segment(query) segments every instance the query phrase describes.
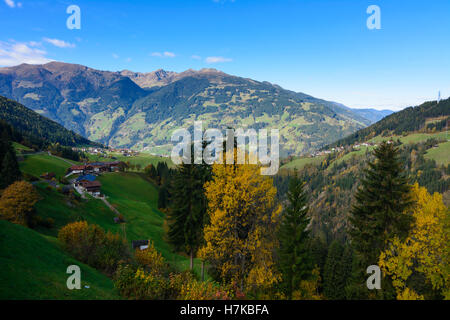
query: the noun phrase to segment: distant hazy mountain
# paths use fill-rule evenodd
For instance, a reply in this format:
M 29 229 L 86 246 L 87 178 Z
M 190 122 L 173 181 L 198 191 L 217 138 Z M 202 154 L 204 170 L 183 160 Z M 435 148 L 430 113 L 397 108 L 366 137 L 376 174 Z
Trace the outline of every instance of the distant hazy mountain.
M 353 112 L 360 115 L 365 118 L 371 121 L 371 123 L 375 123 L 387 116 L 393 113 L 394 113 L 394 111 L 388 110 L 365 109 L 352 109 Z
M 170 133 L 176 128 L 182 126 L 187 128 L 193 125 L 193 120 L 203 120 L 204 127 L 223 128 L 274 128 L 280 130 L 282 147 L 285 153 L 300 153 L 313 150 L 344 137 L 370 124 L 370 120 L 350 109 L 336 103 L 315 98 L 308 95 L 287 90 L 270 83 L 232 76 L 214 69 L 190 70 L 180 73 L 159 70 L 148 73 L 138 73 L 129 71 L 113 72 L 95 70 L 84 66 L 57 62 L 42 65 L 23 65 L 7 68 L 0 68 L 0 94 L 18 101 L 37 112 L 92 140 L 115 146 L 142 148 L 150 148 L 167 144 L 170 140 Z

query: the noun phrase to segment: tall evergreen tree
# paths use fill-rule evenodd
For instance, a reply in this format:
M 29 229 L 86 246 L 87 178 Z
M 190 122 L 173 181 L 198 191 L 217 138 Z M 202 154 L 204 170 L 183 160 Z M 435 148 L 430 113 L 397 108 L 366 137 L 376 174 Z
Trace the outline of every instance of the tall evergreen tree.
M 190 256 L 190 269 L 193 270 L 193 261 L 194 255 L 198 249 L 203 243 L 203 229 L 206 217 L 207 203 L 204 188 L 205 183 L 211 179 L 211 167 L 204 163 L 202 164 L 181 164 L 174 174 L 173 180 L 170 191 L 171 201 L 170 209 L 167 216 L 168 226 L 168 239 L 175 249 L 183 251 Z
M 21 178 L 21 174 L 15 153 L 10 141 L 4 141 L 5 136 L 2 136 L 0 144 L 2 158 L 0 160 L 1 165 L 0 172 L 0 189 L 6 188 L 8 186 Z
M 338 300 L 342 300 L 346 298 L 346 287 L 351 277 L 352 271 L 353 253 L 351 247 L 348 245 L 344 247 L 338 241 L 333 241 L 329 250 L 324 268 L 323 279 L 324 294 L 329 299 Z
M 407 214 L 406 210 L 412 205 L 411 194 L 411 188 L 404 173 L 398 154 L 398 148 L 392 143 L 383 142 L 374 152 L 375 160 L 371 161 L 355 197 L 355 203 L 352 208 L 349 219 L 350 225 L 349 231 L 352 245 L 355 250 L 357 264 L 354 268 L 352 277 L 355 282 L 349 284 L 347 294 L 353 298 L 359 298 L 382 297 L 386 299 L 395 297 L 392 287 L 391 281 L 387 278 L 382 282 L 383 292 L 369 292 L 365 286 L 366 268 L 371 265 L 377 265 L 380 253 L 386 249 L 387 241 L 395 236 L 402 239 L 408 235 L 413 218 L 411 214 Z
M 412 215 L 405 214 L 405 210 L 412 205 L 410 192 L 411 188 L 403 171 L 401 162 L 398 158 L 398 148 L 391 143 L 384 142 L 373 152 L 376 158 L 374 162 L 370 162 L 364 178 L 355 196 L 356 203 L 352 207 L 350 218 L 350 228 L 349 232 L 356 252 L 359 256 L 361 263 L 366 266 L 377 264 L 380 253 L 385 249 L 386 241 L 396 235 L 400 237 L 407 236 L 412 220 Z
M 279 233 L 280 248 L 279 251 L 279 266 L 283 279 L 282 283 L 287 297 L 291 300 L 293 291 L 299 286 L 301 280 L 307 279 L 311 275 L 312 267 L 312 260 L 310 255 L 308 241 L 309 232 L 307 229 L 310 219 L 307 215 L 308 211 L 307 201 L 307 197 L 303 187 L 303 182 L 295 175 L 290 181 L 287 197 L 289 202 L 282 217 Z

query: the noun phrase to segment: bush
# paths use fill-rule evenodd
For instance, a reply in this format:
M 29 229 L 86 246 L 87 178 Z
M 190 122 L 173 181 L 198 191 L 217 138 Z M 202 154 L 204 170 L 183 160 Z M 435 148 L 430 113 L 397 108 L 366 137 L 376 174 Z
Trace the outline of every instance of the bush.
M 121 261 L 130 261 L 130 255 L 127 244 L 119 235 L 110 233 L 105 233 L 103 229 L 96 225 L 90 225 L 85 221 L 70 223 L 64 227 L 59 231 L 58 238 L 65 249 L 79 260 L 105 272 L 108 274 L 113 274 Z
M 152 274 L 157 275 L 163 275 L 166 270 L 167 270 L 167 266 L 161 254 L 154 248 L 153 241 L 147 249 L 141 250 L 136 248 L 135 254 L 135 258 L 139 265 L 143 267 L 147 271 Z
M 33 217 L 35 212 L 34 207 L 35 203 L 38 201 L 39 197 L 33 185 L 25 181 L 18 181 L 6 188 L 2 194 L 0 200 L 0 218 L 7 220 L 13 223 L 28 226 L 33 223 Z
M 120 265 L 117 270 L 114 276 L 114 283 L 120 294 L 127 298 L 141 300 L 155 299 L 158 300 L 171 298 L 168 295 L 170 291 L 168 288 L 169 284 L 167 280 L 163 277 L 151 274 L 146 272 L 141 268 L 131 265 Z

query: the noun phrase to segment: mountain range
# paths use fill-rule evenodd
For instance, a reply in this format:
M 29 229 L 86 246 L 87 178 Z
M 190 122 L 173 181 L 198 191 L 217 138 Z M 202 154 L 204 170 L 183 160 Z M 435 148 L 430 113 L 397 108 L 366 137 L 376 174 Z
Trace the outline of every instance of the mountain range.
M 362 110 L 350 109 L 340 104 L 316 98 L 306 94 L 287 90 L 273 84 L 230 75 L 214 69 L 190 70 L 179 73 L 160 70 L 147 73 L 139 73 L 126 70 L 118 72 L 102 71 L 79 65 L 57 62 L 41 65 L 22 64 L 14 67 L 0 68 L 0 95 L 17 101 L 40 114 L 89 139 L 116 147 L 128 147 L 160 153 L 167 152 L 172 131 L 179 127 L 192 128 L 194 120 L 202 120 L 205 128 L 275 128 L 280 130 L 282 154 L 299 154 L 318 149 L 367 126 L 385 116 L 390 111 Z

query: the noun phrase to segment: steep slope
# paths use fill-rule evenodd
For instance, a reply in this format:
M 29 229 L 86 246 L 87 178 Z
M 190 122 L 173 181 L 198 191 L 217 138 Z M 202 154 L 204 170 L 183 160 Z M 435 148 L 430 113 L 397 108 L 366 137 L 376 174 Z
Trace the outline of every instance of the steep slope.
M 95 70 L 84 66 L 57 62 L 52 62 L 44 65 L 32 65 L 22 64 L 18 66 L 9 68 L 0 68 L 0 94 L 17 101 L 31 109 L 63 125 L 67 128 L 85 136 L 90 137 L 88 130 L 92 124 L 88 121 L 94 116 L 101 117 L 107 121 L 114 122 L 116 114 L 126 113 L 127 108 L 138 98 L 147 93 L 127 77 L 123 77 L 118 73 Z
M 407 134 L 419 130 L 433 130 L 438 131 L 445 127 L 450 119 L 450 98 L 439 102 L 435 101 L 426 102 L 419 106 L 407 108 L 399 112 L 390 115 L 384 118 L 380 121 L 366 128 L 360 130 L 343 139 L 337 141 L 325 148 L 339 146 L 347 146 L 359 142 L 366 141 L 378 135 L 386 136 Z
M 50 143 L 59 143 L 66 146 L 85 145 L 89 145 L 93 143 L 85 138 L 73 132 L 66 129 L 59 124 L 42 116 L 18 103 L 2 96 L 0 96 L 0 120 L 4 121 L 8 124 L 20 135 L 32 143 L 41 146 Z
M 55 238 L 45 236 L 33 230 L 1 220 L 0 221 L 0 300 L 21 299 L 107 299 L 120 299 L 119 295 L 115 291 L 112 280 L 96 270 L 79 262 L 61 249 Z M 78 265 L 81 269 L 82 290 L 69 290 L 66 285 L 67 277 L 66 270 L 69 265 Z
M 161 70 L 149 73 L 139 73 L 128 71 L 116 72 L 100 71 L 78 65 L 53 62 L 45 65 L 22 65 L 9 68 L 0 68 L 0 94 L 16 99 L 28 107 L 93 140 L 116 146 L 154 149 L 152 148 L 169 143 L 171 131 L 180 126 L 188 127 L 193 125 L 193 120 L 203 120 L 205 127 L 224 128 L 229 126 L 235 128 L 275 128 L 280 130 L 282 147 L 286 154 L 301 153 L 319 148 L 370 124 L 370 121 L 342 105 L 284 89 L 276 85 L 228 75 L 214 69 L 190 70 L 180 73 L 168 72 Z

